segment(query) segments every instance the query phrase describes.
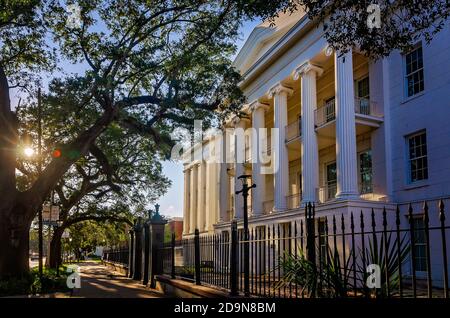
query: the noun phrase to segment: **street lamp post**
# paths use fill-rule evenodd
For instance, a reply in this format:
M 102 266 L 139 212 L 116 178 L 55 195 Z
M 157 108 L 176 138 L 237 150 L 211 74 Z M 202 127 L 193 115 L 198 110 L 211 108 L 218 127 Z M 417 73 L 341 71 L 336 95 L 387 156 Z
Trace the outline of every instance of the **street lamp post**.
M 236 191 L 236 195 L 242 193 L 244 202 L 243 204 L 244 214 L 243 212 L 244 230 L 244 293 L 245 297 L 250 297 L 250 289 L 249 274 L 250 270 L 249 261 L 249 240 L 248 217 L 248 207 L 247 202 L 250 189 L 255 188 L 257 184 L 253 184 L 249 187 L 246 180 L 252 176 L 249 175 L 242 175 L 237 178 L 243 182 L 242 190 Z
M 58 278 L 59 276 L 59 266 L 61 265 L 60 262 L 61 254 L 55 256 L 56 258 L 56 274 Z M 62 221 L 58 220 L 53 224 L 53 233 L 55 234 L 58 229 L 62 224 Z M 58 243 L 61 244 L 61 253 L 62 251 L 62 242 Z

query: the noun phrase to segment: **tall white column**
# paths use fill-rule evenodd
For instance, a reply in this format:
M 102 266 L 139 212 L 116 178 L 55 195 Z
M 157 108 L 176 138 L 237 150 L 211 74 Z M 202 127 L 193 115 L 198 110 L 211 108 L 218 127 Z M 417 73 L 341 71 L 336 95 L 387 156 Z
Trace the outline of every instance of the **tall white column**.
M 205 203 L 205 225 L 204 230 L 209 231 L 212 227 L 213 222 L 214 218 L 215 208 L 214 204 L 215 196 L 215 189 L 214 184 L 215 186 L 214 169 L 215 163 L 210 162 L 206 162 L 206 183 L 205 187 L 206 191 L 205 196 L 206 194 Z M 209 146 L 212 147 L 212 142 L 210 142 Z
M 274 211 L 281 211 L 286 210 L 287 206 L 286 201 L 286 197 L 289 192 L 289 166 L 288 151 L 285 144 L 285 128 L 287 124 L 287 98 L 293 93 L 293 89 L 283 86 L 280 82 L 270 89 L 268 93 L 269 97 L 274 99 L 274 128 L 278 130 L 278 137 L 275 143 L 274 152 L 272 157 L 274 161 L 274 175 L 275 173 L 274 182 Z
M 198 190 L 197 213 L 197 227 L 199 231 L 203 231 L 205 227 L 205 194 L 206 190 L 205 185 L 206 177 L 206 171 L 205 162 L 201 161 L 199 165 L 198 172 L 198 186 L 197 184 Z
M 222 131 L 222 135 L 217 145 L 220 147 L 220 154 L 218 157 L 220 161 L 219 166 L 219 202 L 219 208 L 220 212 L 219 217 L 221 223 L 227 221 L 227 213 L 229 206 L 230 195 L 229 186 L 228 168 L 227 157 L 229 144 L 229 140 L 227 136 L 227 131 L 225 126 Z
M 190 185 L 191 187 L 190 180 L 190 169 L 185 169 L 184 172 L 184 207 L 183 228 L 183 234 L 185 235 L 189 233 L 190 227 L 189 229 L 190 217 Z
M 340 51 L 335 53 L 335 73 L 336 117 L 336 151 L 337 173 L 337 193 L 336 197 L 339 199 L 353 199 L 358 197 L 357 176 L 356 134 L 355 121 L 354 98 L 353 70 L 352 59 L 352 50 L 344 54 L 340 55 Z
M 262 215 L 264 211 L 263 207 L 263 203 L 265 199 L 265 174 L 262 174 L 261 169 L 262 165 L 261 162 L 260 153 L 266 149 L 262 149 L 260 130 L 265 127 L 265 113 L 269 108 L 268 104 L 263 104 L 257 101 L 255 101 L 250 104 L 250 109 L 252 113 L 252 134 L 251 138 L 252 164 L 252 182 L 256 184 L 256 188 L 252 189 L 252 203 L 253 215 L 256 216 Z
M 301 78 L 301 141 L 301 162 L 302 184 L 302 203 L 305 204 L 309 202 L 317 202 L 317 190 L 319 186 L 319 166 L 318 147 L 317 136 L 315 130 L 314 113 L 317 108 L 316 81 L 316 76 L 320 76 L 323 72 L 322 68 L 314 65 L 307 61 L 298 67 L 294 73 L 294 80 Z
M 193 165 L 191 169 L 190 182 L 190 212 L 189 233 L 194 233 L 195 230 L 197 226 L 197 212 L 198 214 L 197 205 L 197 190 L 198 192 L 197 186 L 198 182 L 197 181 L 197 174 L 198 170 L 197 165 Z
M 235 158 L 235 173 L 234 177 L 235 191 L 238 191 L 242 189 L 242 181 L 237 178 L 245 173 L 244 163 L 245 159 L 245 139 L 244 135 L 247 119 L 235 117 L 233 121 L 235 128 L 234 150 Z M 235 216 L 238 220 L 243 218 L 243 198 L 242 194 L 235 194 L 234 206 Z

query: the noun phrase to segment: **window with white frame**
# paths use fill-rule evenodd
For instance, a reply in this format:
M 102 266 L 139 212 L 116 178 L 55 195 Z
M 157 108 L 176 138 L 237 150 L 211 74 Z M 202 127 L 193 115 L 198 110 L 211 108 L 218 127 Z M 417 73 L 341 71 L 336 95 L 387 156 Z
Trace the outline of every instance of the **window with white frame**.
M 423 60 L 423 54 L 422 47 L 420 46 L 405 55 L 405 61 L 406 73 L 405 71 L 406 91 L 407 97 L 412 96 L 424 90 L 424 83 Z
M 372 167 L 372 156 L 371 151 L 370 149 L 363 152 L 359 153 L 359 165 L 360 187 L 360 194 L 365 194 L 372 193 L 373 191 L 373 186 L 372 182 L 373 178 Z
M 423 218 L 423 216 L 413 217 L 414 227 L 414 243 L 412 247 L 414 250 L 414 258 L 413 260 L 415 264 L 415 272 L 427 272 L 426 253 L 426 247 L 425 224 Z
M 422 132 L 407 137 L 408 151 L 409 181 L 412 182 L 428 179 L 428 170 L 427 153 L 426 132 Z

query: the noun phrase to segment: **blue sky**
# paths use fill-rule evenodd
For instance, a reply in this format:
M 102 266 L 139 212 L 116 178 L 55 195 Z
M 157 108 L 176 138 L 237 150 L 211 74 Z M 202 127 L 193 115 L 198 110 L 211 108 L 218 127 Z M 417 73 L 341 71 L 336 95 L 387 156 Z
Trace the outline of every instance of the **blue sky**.
M 172 216 L 183 216 L 183 206 L 184 188 L 183 171 L 182 173 L 183 168 L 181 163 L 167 161 L 163 163 L 163 172 L 172 182 L 172 186 L 164 196 L 160 198 L 159 202 L 160 206 L 160 210 L 163 215 Z M 240 38 L 237 44 L 239 50 L 254 28 L 260 23 L 259 19 L 254 21 L 248 21 L 243 24 Z

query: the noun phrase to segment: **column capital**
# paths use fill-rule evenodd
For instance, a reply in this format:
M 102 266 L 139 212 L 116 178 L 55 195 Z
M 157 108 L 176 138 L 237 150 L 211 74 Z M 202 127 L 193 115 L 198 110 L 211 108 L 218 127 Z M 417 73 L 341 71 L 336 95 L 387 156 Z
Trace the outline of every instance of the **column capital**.
M 193 172 L 191 171 L 195 169 L 204 161 L 202 160 L 195 160 L 193 161 L 192 161 L 188 164 L 186 166 L 183 170 L 183 172 Z
M 262 103 L 257 100 L 256 100 L 252 102 L 248 105 L 249 109 L 252 113 L 257 110 L 261 108 L 262 109 L 265 111 L 267 111 L 269 109 L 269 105 L 264 103 Z
M 232 122 L 234 126 L 236 126 L 240 123 L 249 123 L 250 121 L 249 119 L 244 117 L 240 117 L 236 115 L 231 118 L 231 122 Z
M 297 67 L 294 71 L 292 75 L 294 80 L 298 80 L 299 79 L 306 74 L 310 72 L 314 72 L 318 75 L 316 76 L 321 76 L 323 72 L 323 70 L 320 66 L 312 64 L 310 61 L 306 61 Z
M 183 169 L 183 173 L 189 173 L 191 171 L 192 167 L 190 166 L 188 167 L 187 167 Z
M 280 82 L 278 82 L 278 83 L 272 86 L 267 93 L 267 96 L 268 94 L 269 98 L 273 98 L 274 96 L 284 92 L 285 93 L 289 96 L 293 94 L 293 89 L 284 85 Z

